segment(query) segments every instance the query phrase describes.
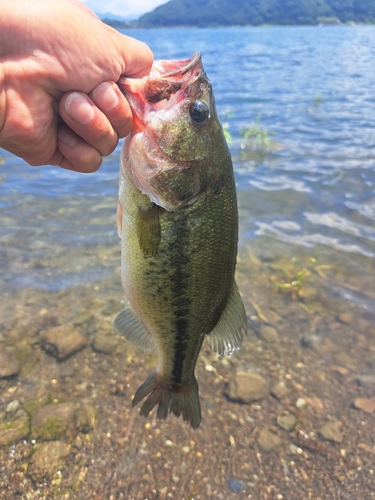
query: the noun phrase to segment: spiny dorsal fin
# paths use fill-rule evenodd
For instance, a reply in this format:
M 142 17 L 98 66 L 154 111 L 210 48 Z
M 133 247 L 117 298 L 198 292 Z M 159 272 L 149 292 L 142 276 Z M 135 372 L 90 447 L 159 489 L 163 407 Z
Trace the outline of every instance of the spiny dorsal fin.
M 155 256 L 158 252 L 161 236 L 161 231 L 159 217 L 159 210 L 157 204 L 152 204 L 152 206 L 146 209 L 140 207 L 137 215 L 136 226 L 139 244 L 142 251 L 145 256 Z
M 117 332 L 124 337 L 135 347 L 145 350 L 152 350 L 157 347 L 153 338 L 146 330 L 132 310 L 127 305 L 114 320 L 114 325 Z
M 230 355 L 241 347 L 244 334 L 247 332 L 247 321 L 244 306 L 236 284 L 234 281 L 232 290 L 227 303 L 221 315 L 219 320 L 215 326 L 207 336 L 208 346 L 214 351 L 220 354 Z

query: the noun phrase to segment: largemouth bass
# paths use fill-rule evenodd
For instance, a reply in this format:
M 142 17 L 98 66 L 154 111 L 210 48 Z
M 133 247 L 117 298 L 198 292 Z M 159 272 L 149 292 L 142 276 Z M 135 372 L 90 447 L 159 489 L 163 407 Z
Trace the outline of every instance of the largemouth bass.
M 213 350 L 221 354 L 229 354 L 240 348 L 246 329 L 246 313 L 234 279 L 238 234 L 237 203 L 233 169 L 230 155 L 217 114 L 211 85 L 204 71 L 200 54 L 194 54 L 190 60 L 155 62 L 150 75 L 141 79 L 120 79 L 119 85 L 129 102 L 134 116 L 134 129 L 123 144 L 118 211 L 118 229 L 122 242 L 122 282 L 128 305 L 115 320 L 115 328 L 134 345 L 144 349 L 158 349 L 158 365 L 136 392 L 132 404 L 136 405 L 147 396 L 140 413 L 146 417 L 157 404 L 157 417 L 165 419 L 170 412 L 183 417 L 195 430 L 201 422 L 201 411 L 198 393 L 198 386 L 194 373 L 196 361 L 204 339 Z

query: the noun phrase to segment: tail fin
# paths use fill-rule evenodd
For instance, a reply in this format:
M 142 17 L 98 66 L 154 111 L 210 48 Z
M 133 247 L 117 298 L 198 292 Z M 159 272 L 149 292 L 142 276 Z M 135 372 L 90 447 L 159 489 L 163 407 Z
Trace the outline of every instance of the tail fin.
M 168 384 L 154 371 L 150 374 L 146 380 L 136 391 L 132 404 L 133 407 L 139 403 L 144 397 L 148 396 L 146 400 L 142 405 L 140 414 L 147 417 L 153 408 L 158 404 L 157 414 L 157 418 L 165 420 L 169 412 L 173 413 L 178 417 L 182 414 L 183 419 L 190 424 L 193 429 L 197 429 L 201 421 L 201 410 L 198 392 L 198 385 L 195 378 L 189 386 L 183 386 L 176 389 L 172 385 Z

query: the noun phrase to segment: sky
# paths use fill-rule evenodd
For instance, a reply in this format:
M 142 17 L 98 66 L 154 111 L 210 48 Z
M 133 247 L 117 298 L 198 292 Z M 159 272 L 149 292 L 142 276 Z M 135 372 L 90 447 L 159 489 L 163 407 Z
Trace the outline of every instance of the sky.
M 143 14 L 151 11 L 158 6 L 169 1 L 167 0 L 105 0 L 107 1 L 99 0 L 80 0 L 98 15 L 108 12 L 126 18 L 136 19 Z

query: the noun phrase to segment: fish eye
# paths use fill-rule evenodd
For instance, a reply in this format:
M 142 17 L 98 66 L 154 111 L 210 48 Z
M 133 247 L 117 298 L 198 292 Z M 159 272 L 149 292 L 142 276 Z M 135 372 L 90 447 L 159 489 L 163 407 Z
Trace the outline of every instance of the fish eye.
M 191 118 L 194 123 L 201 125 L 205 124 L 208 121 L 209 117 L 209 110 L 208 106 L 202 101 L 198 100 L 194 102 L 190 105 L 189 112 Z

